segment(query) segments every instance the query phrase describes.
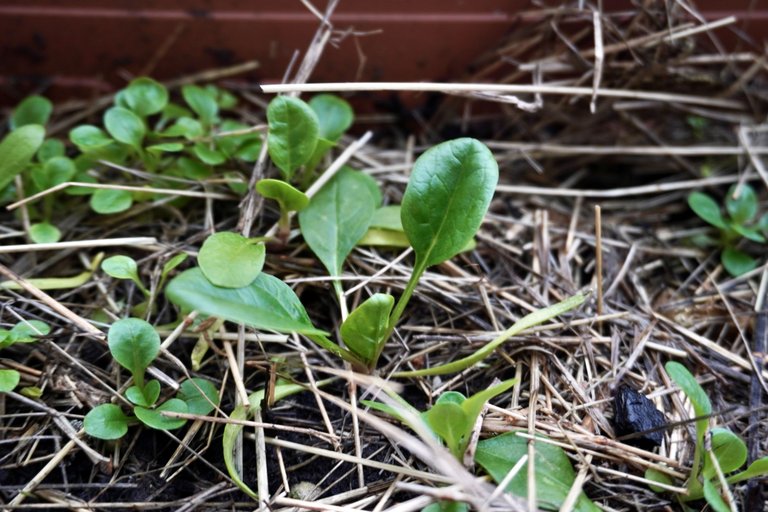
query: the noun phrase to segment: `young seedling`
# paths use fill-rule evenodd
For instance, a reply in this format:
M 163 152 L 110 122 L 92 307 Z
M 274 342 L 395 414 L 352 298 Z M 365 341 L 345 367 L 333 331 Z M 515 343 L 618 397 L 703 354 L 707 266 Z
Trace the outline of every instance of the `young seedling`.
M 686 483 L 687 493 L 678 495 L 678 499 L 682 504 L 704 498 L 716 512 L 727 512 L 732 509 L 726 504 L 730 493 L 726 486 L 768 475 L 768 457 L 763 457 L 752 462 L 746 470 L 735 473 L 747 460 L 747 449 L 745 443 L 735 434 L 726 428 L 709 428 L 712 406 L 707 394 L 688 370 L 678 362 L 670 361 L 665 366 L 667 374 L 680 388 L 690 401 L 694 411 L 696 436 L 691 472 Z M 669 475 L 650 469 L 644 475 L 650 480 L 669 485 L 673 483 Z M 662 491 L 661 487 L 653 490 Z
M 278 223 L 278 238 L 282 243 L 286 243 L 290 234 L 290 214 L 293 212 L 299 212 L 306 208 L 310 201 L 307 195 L 295 188 L 285 181 L 273 179 L 262 179 L 256 185 L 256 191 L 266 198 L 273 199 L 278 203 L 280 211 L 280 215 Z
M 431 432 L 444 443 L 454 457 L 464 464 L 464 457 L 467 450 L 476 421 L 489 400 L 509 389 L 517 383 L 518 379 L 510 379 L 497 384 L 468 398 L 459 392 L 451 391 L 442 394 L 431 408 L 422 413 L 399 397 L 393 397 L 401 406 L 396 407 L 380 402 L 364 400 L 360 402 L 367 406 L 390 415 L 402 421 L 415 430 L 419 430 L 412 422 L 412 418 L 419 418 L 427 428 Z M 411 414 L 403 414 L 404 411 Z
M 688 203 L 691 209 L 702 219 L 720 230 L 720 239 L 716 243 L 722 247 L 721 260 L 724 268 L 733 276 L 738 276 L 755 268 L 758 264 L 757 260 L 737 247 L 742 238 L 759 243 L 766 243 L 766 237 L 768 233 L 768 213 L 756 220 L 758 213 L 758 203 L 757 196 L 753 188 L 747 184 L 743 184 L 739 187 L 735 185 L 730 188 L 725 199 L 726 217 L 721 212 L 721 208 L 713 198 L 707 194 L 700 192 L 693 192 L 688 197 Z
M 91 436 L 106 440 L 114 440 L 123 437 L 131 425 L 140 422 L 154 429 L 167 430 L 179 428 L 185 424 L 187 420 L 165 416 L 162 412 L 188 413 L 206 415 L 218 405 L 218 393 L 216 387 L 207 380 L 197 378 L 186 381 L 182 384 L 176 398 L 171 398 L 158 405 L 161 391 L 160 383 L 156 380 L 145 381 L 144 373 L 160 352 L 160 339 L 151 324 L 133 317 L 114 322 L 108 333 L 108 344 L 110 352 L 115 360 L 132 374 L 133 384 L 125 390 L 125 397 L 133 406 L 134 417 L 125 414 L 120 406 L 113 404 L 102 404 L 91 410 L 84 419 L 84 429 Z
M 299 99 L 285 96 L 277 96 L 269 104 L 267 110 L 267 117 L 269 129 L 267 141 L 270 158 L 282 173 L 286 181 L 291 181 L 296 171 L 309 162 L 313 155 L 319 139 L 319 121 L 316 114 L 306 103 Z
M 12 329 L 0 329 L 0 349 L 6 348 L 16 343 L 29 343 L 37 341 L 37 337 L 46 335 L 50 333 L 50 326 L 38 320 L 30 320 L 17 323 Z M 20 380 L 20 373 L 12 369 L 0 369 L 0 393 L 14 391 Z

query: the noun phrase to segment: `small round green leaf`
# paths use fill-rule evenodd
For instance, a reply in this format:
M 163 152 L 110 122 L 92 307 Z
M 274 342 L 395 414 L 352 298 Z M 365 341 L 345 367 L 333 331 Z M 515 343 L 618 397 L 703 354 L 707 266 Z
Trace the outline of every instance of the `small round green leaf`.
M 5 136 L 0 143 L 0 192 L 15 179 L 14 178 L 26 168 L 42 144 L 45 136 L 45 130 L 43 126 L 35 124 L 23 126 Z
M 716 201 L 710 195 L 700 192 L 692 192 L 688 197 L 688 205 L 701 219 L 716 227 L 723 229 L 727 229 L 727 227 L 721 213 L 720 208 Z
M 265 247 L 263 243 L 253 243 L 241 235 L 230 232 L 219 232 L 208 237 L 201 248 L 198 257 L 198 262 L 203 273 L 214 285 L 227 288 L 239 288 L 251 284 L 261 271 L 265 260 Z
M 461 251 L 476 233 L 488 208 L 498 180 L 498 166 L 490 150 L 476 139 L 462 138 L 441 143 L 428 150 L 416 160 L 402 201 L 401 218 L 404 230 L 416 254 L 417 263 L 426 267 L 446 261 Z
M 122 98 L 126 105 L 140 117 L 144 117 L 161 112 L 168 103 L 169 95 L 167 89 L 161 84 L 147 77 L 141 77 L 131 81 L 129 85 L 123 91 Z
M 268 151 L 271 159 L 282 172 L 286 180 L 290 180 L 296 170 L 310 160 L 316 147 L 319 136 L 319 122 L 315 113 L 306 103 L 299 99 L 285 96 L 278 96 L 269 103 L 267 110 L 267 118 L 269 127 L 268 138 Z
M 146 128 L 141 118 L 128 109 L 121 107 L 112 107 L 104 114 L 104 125 L 108 132 L 114 139 L 131 146 L 137 149 L 141 149 L 143 139 L 146 133 Z
M 309 203 L 308 196 L 285 181 L 273 179 L 262 179 L 256 185 L 256 190 L 264 197 L 275 200 L 279 203 L 282 211 L 300 211 L 306 207 Z
M 18 371 L 10 369 L 0 369 L 0 393 L 13 391 L 18 385 L 20 381 L 20 374 Z
M 53 109 L 52 103 L 46 98 L 38 95 L 34 95 L 26 98 L 15 108 L 10 120 L 10 126 L 11 130 L 15 130 L 23 126 L 30 125 L 46 125 Z
M 724 267 L 729 274 L 735 277 L 742 275 L 756 268 L 758 263 L 755 259 L 742 251 L 731 247 L 726 247 L 721 254 L 721 261 Z
M 716 427 L 710 430 L 712 451 L 718 462 L 721 470 L 725 474 L 730 473 L 740 468 L 747 461 L 747 447 L 743 440 L 738 436 L 726 428 Z M 709 454 L 705 458 L 705 464 L 702 474 L 705 479 L 716 477 L 716 470 L 710 459 Z
M 186 102 L 189 106 L 199 117 L 203 124 L 210 126 L 217 121 L 218 107 L 214 94 L 204 88 L 193 85 L 186 85 L 182 87 L 182 94 Z
M 86 152 L 98 149 L 103 148 L 114 142 L 101 128 L 91 125 L 82 125 L 75 128 L 69 132 L 69 138 L 82 152 Z
M 130 371 L 139 385 L 137 376 L 142 375 L 146 369 L 158 355 L 160 348 L 160 337 L 152 326 L 144 320 L 134 318 L 126 318 L 113 323 L 108 332 L 108 344 L 111 354 L 119 364 Z
M 192 378 L 183 382 L 180 387 L 177 398 L 186 402 L 189 414 L 204 415 L 210 414 L 219 403 L 219 395 L 217 387 L 208 380 L 200 378 Z
M 338 140 L 343 134 L 352 124 L 354 120 L 354 113 L 352 108 L 347 101 L 337 96 L 329 94 L 321 94 L 313 97 L 309 102 L 309 105 L 316 114 L 319 121 L 319 133 L 320 137 L 334 142 Z
M 742 224 L 750 222 L 757 215 L 758 203 L 757 196 L 753 188 L 747 184 L 743 184 L 740 188 L 735 185 L 730 188 L 726 196 L 725 201 L 726 208 L 732 220 L 738 224 Z M 738 190 L 738 197 L 735 196 Z
M 28 233 L 30 238 L 34 243 L 41 244 L 58 242 L 61 238 L 61 231 L 55 226 L 46 222 L 42 222 L 31 225 Z
M 133 198 L 130 192 L 122 190 L 104 189 L 98 189 L 92 195 L 90 201 L 90 206 L 96 213 L 105 214 L 112 214 L 121 212 L 130 208 L 133 203 Z
M 114 440 L 122 438 L 127 432 L 129 419 L 123 412 L 119 406 L 112 404 L 103 404 L 94 408 L 85 416 L 83 426 L 86 432 L 91 436 L 99 439 L 108 440 Z
M 139 406 L 135 407 L 134 412 L 137 418 L 146 425 L 154 429 L 163 430 L 171 430 L 182 427 L 186 422 L 186 419 L 182 419 L 162 416 L 162 412 L 171 412 L 184 414 L 188 413 L 188 408 L 186 402 L 176 398 L 171 398 L 155 409 L 151 409 Z
M 674 482 L 670 476 L 657 470 L 653 468 L 647 468 L 644 475 L 647 480 L 671 486 L 674 485 Z M 666 492 L 665 488 L 659 486 L 649 485 L 651 490 L 657 493 L 661 493 Z
M 140 281 L 138 273 L 138 269 L 136 261 L 129 257 L 124 255 L 117 255 L 105 259 L 101 264 L 101 269 L 110 276 L 117 279 L 126 279 L 134 281 Z
M 72 180 L 77 172 L 75 164 L 70 158 L 63 156 L 59 156 L 48 159 L 44 164 L 33 169 L 32 178 L 35 184 L 39 189 L 44 190 Z
M 176 164 L 185 178 L 196 180 L 203 180 L 209 177 L 212 173 L 211 168 L 200 161 L 196 159 L 184 157 L 180 157 L 177 161 Z

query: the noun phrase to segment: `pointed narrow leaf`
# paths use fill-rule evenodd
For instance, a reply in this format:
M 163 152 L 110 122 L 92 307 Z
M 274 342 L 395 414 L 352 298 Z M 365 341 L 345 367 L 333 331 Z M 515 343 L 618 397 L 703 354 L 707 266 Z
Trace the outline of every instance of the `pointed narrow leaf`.
M 208 237 L 201 248 L 198 257 L 198 263 L 203 273 L 214 285 L 227 288 L 239 288 L 251 284 L 261 271 L 265 260 L 265 245 L 261 243 L 253 243 L 238 233 L 228 232 L 219 232 Z
M 339 171 L 311 200 L 308 206 L 299 213 L 299 222 L 302 234 L 308 245 L 328 270 L 330 276 L 339 276 L 344 261 L 356 244 L 365 234 L 376 207 L 375 198 L 371 196 L 370 185 L 372 178 L 360 172 L 346 168 Z
M 0 192 L 12 182 L 14 178 L 26 168 L 42 144 L 45 136 L 45 130 L 43 126 L 35 124 L 31 124 L 19 128 L 5 136 L 0 143 Z
M 86 432 L 91 436 L 99 439 L 108 440 L 112 440 L 119 439 L 127 433 L 129 419 L 117 405 L 111 404 L 102 404 L 91 410 L 84 418 L 83 426 Z
M 498 180 L 498 166 L 490 150 L 476 139 L 463 138 L 444 142 L 428 150 L 417 159 L 402 201 L 401 216 L 403 227 L 414 249 L 418 260 L 422 265 L 429 266 L 443 262 L 461 251 L 476 233 L 488 208 Z
M 700 192 L 693 192 L 688 197 L 688 205 L 700 218 L 712 225 L 721 229 L 726 229 L 725 222 L 720 211 L 720 207 L 714 199 L 707 194 Z
M 224 288 L 215 286 L 207 279 L 198 267 L 183 272 L 171 280 L 166 288 L 166 297 L 173 303 L 187 311 L 196 310 L 203 314 L 245 324 L 255 328 L 289 333 L 296 332 L 303 334 L 325 334 L 325 332 L 314 327 L 299 299 L 290 287 L 278 279 L 262 272 L 250 285 L 242 288 Z
M 376 293 L 370 297 L 354 310 L 349 315 L 340 328 L 340 334 L 347 348 L 370 366 L 375 365 L 376 359 L 381 351 L 381 345 L 385 342 L 390 314 L 394 305 L 394 297 L 388 294 Z
M 278 96 L 269 103 L 267 111 L 267 116 L 269 128 L 268 137 L 268 149 L 270 157 L 275 164 L 282 172 L 286 180 L 290 179 L 298 168 L 307 163 L 312 156 L 318 141 L 319 133 L 319 124 L 316 114 L 306 103 L 299 99 L 285 96 Z

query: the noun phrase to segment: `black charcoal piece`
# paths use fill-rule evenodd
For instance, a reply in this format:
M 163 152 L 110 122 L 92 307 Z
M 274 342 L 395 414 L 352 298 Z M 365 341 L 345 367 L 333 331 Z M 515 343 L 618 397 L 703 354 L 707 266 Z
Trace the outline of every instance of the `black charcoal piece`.
M 666 426 L 666 419 L 663 413 L 658 410 L 650 400 L 627 385 L 621 384 L 615 394 L 614 399 L 614 425 L 617 438 L 628 436 L 622 442 L 647 450 L 651 450 L 661 444 Z

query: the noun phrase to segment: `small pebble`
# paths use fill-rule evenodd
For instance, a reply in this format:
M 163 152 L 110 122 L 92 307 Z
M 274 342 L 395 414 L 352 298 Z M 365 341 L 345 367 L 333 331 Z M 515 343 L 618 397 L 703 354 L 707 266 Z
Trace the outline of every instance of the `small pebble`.
M 632 435 L 632 437 L 621 441 L 646 450 L 650 450 L 661 445 L 667 423 L 664 414 L 655 407 L 652 401 L 626 384 L 621 384 L 614 395 L 614 417 L 613 421 L 617 438 Z

